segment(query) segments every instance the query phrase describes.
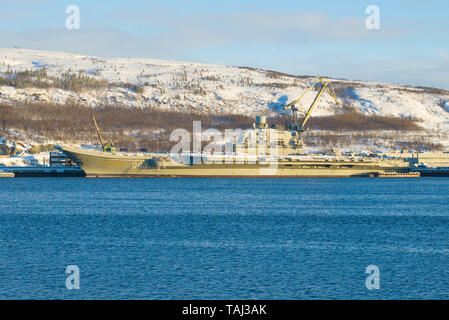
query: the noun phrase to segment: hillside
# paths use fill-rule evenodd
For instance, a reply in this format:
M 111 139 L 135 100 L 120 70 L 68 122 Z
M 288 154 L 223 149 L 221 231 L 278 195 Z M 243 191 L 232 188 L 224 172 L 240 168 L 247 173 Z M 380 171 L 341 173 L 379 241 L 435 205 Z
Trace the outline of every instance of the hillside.
M 5 108 L 17 106 L 59 106 L 63 107 L 96 108 L 111 106 L 126 108 L 181 113 L 197 113 L 213 117 L 232 115 L 247 117 L 246 124 L 253 115 L 260 114 L 282 117 L 283 105 L 296 98 L 311 84 L 315 77 L 290 75 L 273 71 L 259 70 L 243 67 L 231 67 L 197 63 L 164 61 L 147 59 L 105 58 L 66 53 L 18 49 L 0 49 L 0 104 Z M 334 134 L 340 147 L 344 149 L 356 144 L 359 149 L 401 148 L 401 136 L 390 131 L 401 131 L 403 142 L 413 143 L 418 137 L 421 144 L 429 143 L 444 149 L 449 145 L 446 133 L 449 129 L 449 92 L 443 90 L 395 84 L 332 79 L 338 97 L 342 100 L 345 110 L 336 107 L 330 96 L 324 94 L 314 113 L 311 122 L 310 140 L 312 136 L 325 136 L 328 141 Z M 14 117 L 9 117 L 8 123 L 3 124 L 3 135 L 7 138 L 21 139 L 26 142 L 55 141 L 54 136 L 50 137 L 38 130 L 33 132 L 13 125 Z M 366 134 L 354 143 L 350 133 L 363 129 L 374 122 L 383 124 L 370 126 L 370 131 L 382 130 L 383 134 L 374 134 L 374 138 L 391 140 L 387 144 L 374 142 Z M 306 109 L 315 96 L 311 93 L 304 98 L 302 109 Z M 76 143 L 89 142 L 90 138 L 72 139 Z M 39 114 L 29 114 L 34 119 L 40 119 Z M 127 134 L 132 128 L 120 128 Z M 179 123 L 179 127 L 187 127 L 186 123 Z M 420 127 L 426 130 L 416 135 Z M 158 128 L 140 128 L 154 131 Z M 345 137 L 341 142 L 337 136 Z M 45 121 L 58 121 L 49 118 Z M 164 123 L 159 125 L 164 130 Z

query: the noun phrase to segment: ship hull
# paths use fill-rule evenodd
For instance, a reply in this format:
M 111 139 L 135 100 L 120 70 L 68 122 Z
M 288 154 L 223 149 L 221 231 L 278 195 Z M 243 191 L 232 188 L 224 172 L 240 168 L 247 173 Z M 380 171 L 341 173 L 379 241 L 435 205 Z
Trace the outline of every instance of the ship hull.
M 87 177 L 247 177 L 251 178 L 308 177 L 376 177 L 385 172 L 409 173 L 409 164 L 400 160 L 335 161 L 293 160 L 281 160 L 269 163 L 238 163 L 237 160 L 220 163 L 206 163 L 202 160 L 197 164 L 192 161 L 188 164 L 172 161 L 168 156 L 154 155 L 128 155 L 86 150 L 72 147 L 59 147 L 63 152 L 72 160 L 80 165 L 85 172 Z

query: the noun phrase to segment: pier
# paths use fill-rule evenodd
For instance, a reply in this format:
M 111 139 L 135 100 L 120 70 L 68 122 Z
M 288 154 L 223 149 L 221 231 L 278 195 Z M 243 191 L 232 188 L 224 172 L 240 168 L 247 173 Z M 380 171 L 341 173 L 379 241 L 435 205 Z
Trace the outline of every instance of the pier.
M 12 178 L 16 175 L 12 172 L 0 172 L 0 178 Z
M 84 171 L 78 166 L 74 164 L 71 160 L 67 158 L 65 154 L 58 152 L 50 152 L 50 156 L 49 165 L 27 166 L 12 166 L 0 167 L 0 177 L 85 177 Z
M 438 168 L 420 168 L 414 169 L 414 171 L 419 172 L 422 177 L 449 177 L 449 167 L 442 167 Z
M 57 167 L 41 166 L 36 167 L 6 167 L 2 168 L 0 173 L 0 177 L 85 177 L 84 171 L 80 168 L 76 166 L 70 167 Z

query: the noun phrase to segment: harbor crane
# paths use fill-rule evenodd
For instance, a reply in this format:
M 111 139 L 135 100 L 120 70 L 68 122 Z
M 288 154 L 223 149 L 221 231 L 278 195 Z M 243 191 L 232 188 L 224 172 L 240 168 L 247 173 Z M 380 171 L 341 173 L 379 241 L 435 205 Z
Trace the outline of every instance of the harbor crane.
M 98 136 L 102 149 L 102 151 L 107 152 L 115 152 L 115 149 L 112 142 L 110 141 L 106 143 L 105 144 L 101 134 L 94 115 L 92 112 L 92 117 L 96 130 Z
M 291 102 L 284 107 L 284 110 L 290 109 L 294 120 L 294 125 L 291 129 L 295 130 L 299 136 L 306 130 L 306 124 L 320 97 L 325 90 L 327 91 L 337 104 L 341 106 L 339 101 L 335 94 L 331 81 L 321 77 L 318 77 L 316 81 L 301 95 L 298 99 Z M 313 88 L 318 85 L 320 85 L 320 88 L 313 102 L 304 116 L 302 120 L 300 119 L 299 110 L 296 106 L 305 95 Z

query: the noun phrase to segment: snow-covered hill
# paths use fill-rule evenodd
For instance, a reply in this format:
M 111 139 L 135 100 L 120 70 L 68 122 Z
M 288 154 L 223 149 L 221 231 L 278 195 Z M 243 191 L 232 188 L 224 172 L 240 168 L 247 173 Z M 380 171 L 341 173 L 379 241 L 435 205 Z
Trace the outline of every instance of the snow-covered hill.
M 167 61 L 147 59 L 105 58 L 58 52 L 17 49 L 0 49 L 0 77 L 14 77 L 15 72 L 30 70 L 46 70 L 48 75 L 57 77 L 68 71 L 85 75 L 117 84 L 129 83 L 140 86 L 143 90 L 138 91 L 122 85 L 110 86 L 100 89 L 87 89 L 75 92 L 57 88 L 37 88 L 29 87 L 18 89 L 11 86 L 0 86 L 0 102 L 48 102 L 62 104 L 69 102 L 75 102 L 94 107 L 101 104 L 118 104 L 133 107 L 151 107 L 165 109 L 206 112 L 216 112 L 252 115 L 262 113 L 267 114 L 280 112 L 285 103 L 298 97 L 313 81 L 314 77 L 289 75 L 270 71 L 196 63 Z M 340 98 L 347 104 L 366 114 L 372 114 L 415 118 L 421 120 L 420 125 L 430 130 L 449 129 L 449 92 L 443 90 L 406 86 L 406 85 L 333 79 L 333 83 Z M 334 114 L 336 108 L 331 97 L 325 94 L 314 114 L 316 116 Z M 309 94 L 304 99 L 303 106 L 304 110 L 312 101 L 315 94 Z

